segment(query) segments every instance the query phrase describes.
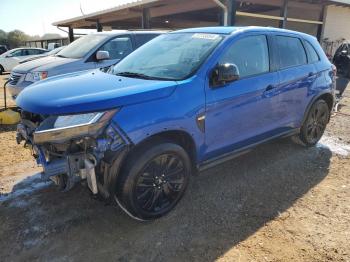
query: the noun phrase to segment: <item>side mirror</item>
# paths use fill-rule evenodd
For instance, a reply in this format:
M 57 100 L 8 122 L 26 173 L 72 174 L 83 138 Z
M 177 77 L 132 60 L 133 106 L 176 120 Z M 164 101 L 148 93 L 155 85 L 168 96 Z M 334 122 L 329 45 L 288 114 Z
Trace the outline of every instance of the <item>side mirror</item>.
M 109 53 L 108 51 L 98 51 L 96 54 L 96 59 L 97 61 L 108 60 L 110 58 Z
M 346 50 L 342 50 L 341 53 L 343 55 L 348 55 L 348 51 Z
M 10 58 L 14 56 L 12 54 L 8 54 L 7 56 L 6 54 L 6 58 Z
M 211 86 L 215 87 L 239 80 L 240 76 L 239 75 L 239 70 L 237 66 L 234 64 L 227 63 L 223 64 L 219 64 L 213 69 L 211 77 Z

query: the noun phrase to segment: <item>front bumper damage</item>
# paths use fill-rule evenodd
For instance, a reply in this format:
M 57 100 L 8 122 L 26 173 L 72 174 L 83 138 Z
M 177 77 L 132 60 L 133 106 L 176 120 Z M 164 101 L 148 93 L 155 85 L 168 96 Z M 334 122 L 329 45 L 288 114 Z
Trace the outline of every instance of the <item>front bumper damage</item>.
M 128 151 L 131 145 L 130 141 L 116 124 L 110 123 L 94 136 L 89 136 L 77 138 L 66 141 L 60 141 L 59 143 L 45 142 L 36 143 L 33 135 L 40 125 L 22 118 L 22 122 L 17 127 L 17 143 L 25 142 L 25 146 L 31 149 L 34 157 L 36 158 L 37 163 L 43 167 L 42 180 L 52 180 L 63 191 L 69 191 L 79 182 L 86 181 L 89 188 L 93 194 L 99 194 L 107 199 L 113 196 L 120 166 Z

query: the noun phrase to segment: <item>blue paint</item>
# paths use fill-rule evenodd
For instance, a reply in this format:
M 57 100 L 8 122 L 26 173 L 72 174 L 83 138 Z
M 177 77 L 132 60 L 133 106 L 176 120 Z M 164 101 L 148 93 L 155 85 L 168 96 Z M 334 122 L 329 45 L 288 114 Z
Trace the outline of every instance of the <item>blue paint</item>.
M 245 147 L 300 127 L 306 110 L 311 102 L 321 94 L 334 94 L 334 78 L 331 65 L 315 38 L 308 35 L 291 31 L 271 28 L 247 27 L 212 27 L 188 29 L 170 33 L 196 33 L 219 34 L 223 36 L 223 40 L 193 75 L 187 79 L 179 81 L 145 80 L 111 75 L 99 71 L 76 73 L 47 79 L 38 83 L 23 91 L 15 102 L 23 109 L 34 113 L 56 115 L 108 110 L 114 108 L 120 108 L 112 120 L 132 144 L 138 144 L 153 135 L 168 131 L 176 131 L 188 134 L 194 141 L 198 163 L 208 160 L 237 149 Z M 210 88 L 209 83 L 210 73 L 225 50 L 239 38 L 255 34 L 270 36 L 278 35 L 293 36 L 311 42 L 320 54 L 320 61 L 313 64 L 307 64 L 282 70 L 275 70 L 273 66 L 267 73 L 242 79 L 218 88 Z M 201 132 L 196 124 L 197 117 L 205 113 L 205 133 Z M 271 90 L 265 89 L 272 84 L 275 88 Z

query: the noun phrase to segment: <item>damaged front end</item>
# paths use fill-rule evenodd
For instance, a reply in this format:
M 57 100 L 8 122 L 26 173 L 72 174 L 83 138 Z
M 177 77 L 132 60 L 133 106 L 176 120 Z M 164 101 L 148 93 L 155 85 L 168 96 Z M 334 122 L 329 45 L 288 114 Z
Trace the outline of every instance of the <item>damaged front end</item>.
M 110 120 L 116 114 L 118 109 L 103 112 L 56 116 L 45 116 L 21 111 L 21 121 L 17 128 L 17 143 L 25 142 L 25 146 L 30 148 L 38 164 L 43 167 L 42 179 L 46 180 L 50 179 L 56 183 L 62 191 L 68 191 L 79 181 L 86 180 L 89 187 L 93 194 L 99 193 L 106 198 L 110 197 L 116 174 L 116 170 L 112 168 L 115 162 L 121 162 L 120 159 L 125 155 L 130 143 L 127 138 L 115 123 Z

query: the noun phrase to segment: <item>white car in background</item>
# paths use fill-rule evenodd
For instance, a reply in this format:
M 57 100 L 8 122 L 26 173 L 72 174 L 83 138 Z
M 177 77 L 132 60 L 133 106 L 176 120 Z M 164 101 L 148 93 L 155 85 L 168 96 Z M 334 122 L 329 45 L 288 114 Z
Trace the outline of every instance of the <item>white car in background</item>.
M 41 58 L 49 56 L 53 56 L 57 54 L 59 52 L 64 48 L 67 46 L 61 46 L 63 47 L 59 47 L 54 49 L 50 51 L 39 55 L 31 56 L 27 58 L 20 60 L 19 64 L 21 64 L 31 61 Z
M 0 75 L 4 72 L 9 72 L 13 69 L 12 68 L 19 64 L 21 60 L 26 59 L 32 56 L 43 54 L 47 52 L 48 52 L 48 50 L 39 48 L 16 48 L 11 50 L 10 50 L 0 55 Z

